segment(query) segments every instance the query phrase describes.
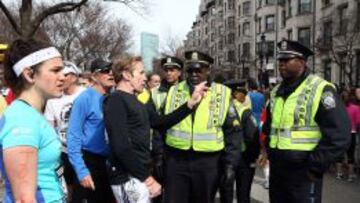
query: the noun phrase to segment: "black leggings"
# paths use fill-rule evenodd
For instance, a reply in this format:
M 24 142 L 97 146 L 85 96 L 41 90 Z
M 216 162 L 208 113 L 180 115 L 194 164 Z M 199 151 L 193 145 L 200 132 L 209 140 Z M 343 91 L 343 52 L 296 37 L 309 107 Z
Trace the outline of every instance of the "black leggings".
M 356 145 L 356 139 L 357 133 L 351 133 L 351 143 L 349 149 L 347 151 L 348 162 L 349 164 L 353 164 L 354 162 L 355 151 Z
M 351 142 L 349 147 L 346 153 L 347 157 L 347 163 L 349 164 L 353 164 L 354 162 L 356 143 L 356 139 L 357 133 L 351 133 Z M 337 162 L 340 163 L 342 163 L 345 159 L 345 153 L 344 156 L 340 157 Z

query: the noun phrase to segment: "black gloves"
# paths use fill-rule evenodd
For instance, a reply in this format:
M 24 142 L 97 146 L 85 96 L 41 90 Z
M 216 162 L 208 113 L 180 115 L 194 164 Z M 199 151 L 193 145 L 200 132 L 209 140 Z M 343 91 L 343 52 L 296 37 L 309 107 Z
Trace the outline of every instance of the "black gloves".
M 234 181 L 235 177 L 235 173 L 234 169 L 232 165 L 226 165 L 224 168 L 223 174 L 221 178 L 221 184 L 225 186 L 233 186 Z
M 226 165 L 222 171 L 223 173 L 221 177 L 220 188 L 220 197 L 221 203 L 231 203 L 233 202 L 234 184 L 235 177 L 235 173 L 234 169 L 232 165 Z

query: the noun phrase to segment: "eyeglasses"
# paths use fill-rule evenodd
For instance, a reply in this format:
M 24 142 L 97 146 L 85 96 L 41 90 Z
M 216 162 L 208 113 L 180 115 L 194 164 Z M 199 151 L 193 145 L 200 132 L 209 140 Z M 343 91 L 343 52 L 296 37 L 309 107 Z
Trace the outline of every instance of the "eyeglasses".
M 187 73 L 190 74 L 194 73 L 198 74 L 202 72 L 203 71 L 199 68 L 194 69 L 196 68 L 194 68 L 190 68 L 192 69 L 187 69 Z

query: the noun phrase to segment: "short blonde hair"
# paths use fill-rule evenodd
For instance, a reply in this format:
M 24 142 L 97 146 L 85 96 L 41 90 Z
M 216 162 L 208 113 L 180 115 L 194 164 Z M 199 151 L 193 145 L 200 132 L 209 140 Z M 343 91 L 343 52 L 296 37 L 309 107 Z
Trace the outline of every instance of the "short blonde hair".
M 112 68 L 112 70 L 115 82 L 117 83 L 123 79 L 122 73 L 125 71 L 127 71 L 132 72 L 134 68 L 133 65 L 137 62 L 142 62 L 142 57 L 138 56 L 122 56 L 114 62 L 114 64 Z

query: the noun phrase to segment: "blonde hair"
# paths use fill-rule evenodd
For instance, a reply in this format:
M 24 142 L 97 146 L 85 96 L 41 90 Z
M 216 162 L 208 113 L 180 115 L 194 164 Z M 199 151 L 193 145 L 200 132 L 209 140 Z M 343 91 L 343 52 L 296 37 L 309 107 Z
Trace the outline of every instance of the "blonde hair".
M 132 73 L 132 72 L 134 69 L 133 65 L 137 62 L 142 62 L 142 57 L 138 56 L 122 56 L 114 62 L 114 64 L 112 68 L 112 70 L 115 82 L 117 83 L 123 79 L 123 75 L 121 74 L 125 71 L 128 71 Z

